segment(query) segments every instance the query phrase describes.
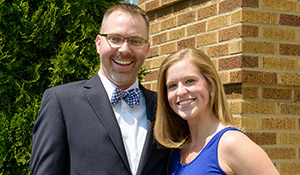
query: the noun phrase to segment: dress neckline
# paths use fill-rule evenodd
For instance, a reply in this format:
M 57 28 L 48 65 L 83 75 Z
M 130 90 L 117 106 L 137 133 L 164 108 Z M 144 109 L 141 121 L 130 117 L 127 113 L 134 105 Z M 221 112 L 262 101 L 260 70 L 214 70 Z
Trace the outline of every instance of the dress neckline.
M 178 152 L 179 154 L 179 164 L 183 167 L 189 166 L 191 164 L 195 161 L 197 160 L 197 159 L 201 154 L 201 153 L 205 151 L 210 144 L 212 144 L 212 141 L 215 140 L 215 136 L 216 137 L 225 130 L 235 129 L 233 130 L 237 129 L 233 127 L 228 126 L 230 127 L 226 127 L 217 132 L 209 141 L 204 147 L 197 155 L 193 160 L 188 163 L 184 164 L 181 164 L 180 161 L 181 157 L 180 154 L 182 150 L 180 148 Z

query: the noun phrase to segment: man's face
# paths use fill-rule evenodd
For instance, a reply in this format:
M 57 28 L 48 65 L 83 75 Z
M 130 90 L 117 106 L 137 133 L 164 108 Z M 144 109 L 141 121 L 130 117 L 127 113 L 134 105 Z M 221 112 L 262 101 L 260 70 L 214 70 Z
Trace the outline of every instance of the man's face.
M 149 43 L 146 43 L 144 47 L 140 48 L 134 48 L 128 44 L 127 40 L 121 45 L 117 47 L 108 43 L 107 39 L 103 36 L 98 35 L 95 42 L 96 42 L 97 51 L 100 56 L 100 65 L 102 73 L 112 82 L 121 89 L 127 89 L 134 83 L 139 72 L 148 54 L 150 45 Z M 107 18 L 103 26 L 104 28 L 101 30 L 101 34 L 117 34 L 127 38 L 134 37 L 139 37 L 147 40 L 148 35 L 146 25 L 144 20 L 141 15 L 135 16 L 125 12 L 119 11 L 115 11 L 109 16 Z

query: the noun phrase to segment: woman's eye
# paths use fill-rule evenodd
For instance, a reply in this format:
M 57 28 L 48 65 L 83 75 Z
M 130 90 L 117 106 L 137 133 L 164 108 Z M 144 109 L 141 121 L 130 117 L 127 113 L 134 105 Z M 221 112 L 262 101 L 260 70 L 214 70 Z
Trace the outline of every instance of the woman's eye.
M 188 79 L 186 82 L 186 84 L 192 83 L 196 81 L 193 79 Z
M 171 84 L 167 86 L 167 89 L 171 89 L 177 86 L 175 84 Z

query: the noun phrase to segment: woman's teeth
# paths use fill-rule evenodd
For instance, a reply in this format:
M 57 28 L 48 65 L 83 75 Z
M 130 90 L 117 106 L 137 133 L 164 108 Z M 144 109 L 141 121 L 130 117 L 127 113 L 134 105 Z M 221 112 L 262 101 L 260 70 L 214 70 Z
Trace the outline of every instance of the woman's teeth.
M 179 102 L 179 105 L 184 105 L 189 104 L 193 102 L 193 100 L 189 100 L 185 101 Z

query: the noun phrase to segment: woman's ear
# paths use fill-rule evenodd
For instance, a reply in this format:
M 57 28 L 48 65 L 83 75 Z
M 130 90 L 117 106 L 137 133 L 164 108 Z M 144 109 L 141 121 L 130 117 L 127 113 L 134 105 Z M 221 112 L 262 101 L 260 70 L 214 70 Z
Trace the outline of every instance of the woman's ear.
M 208 83 L 208 90 L 210 97 L 211 99 L 214 94 L 212 84 L 210 80 L 211 79 L 206 78 Z
M 208 92 L 212 92 L 213 88 L 212 90 L 212 86 L 211 79 L 205 76 L 204 76 L 207 82 L 208 86 Z

